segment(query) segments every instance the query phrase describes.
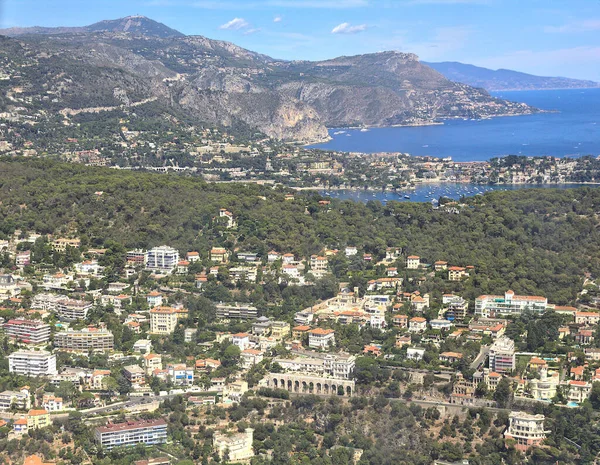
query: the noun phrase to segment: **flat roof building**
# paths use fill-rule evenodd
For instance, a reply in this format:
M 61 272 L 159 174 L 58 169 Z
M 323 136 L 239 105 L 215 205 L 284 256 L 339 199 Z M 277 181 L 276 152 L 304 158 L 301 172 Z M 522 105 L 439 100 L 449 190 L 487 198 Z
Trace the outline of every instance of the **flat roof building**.
M 144 444 L 149 445 L 166 443 L 167 439 L 167 422 L 163 419 L 155 419 L 157 420 L 139 421 L 129 421 L 125 423 L 113 424 L 95 428 L 94 433 L 94 440 L 101 446 L 109 450 L 115 447 L 122 447 L 133 446 L 137 444 Z
M 48 352 L 42 351 L 30 351 L 20 350 L 9 355 L 9 372 L 29 376 L 45 376 L 57 374 L 56 363 L 56 356 Z

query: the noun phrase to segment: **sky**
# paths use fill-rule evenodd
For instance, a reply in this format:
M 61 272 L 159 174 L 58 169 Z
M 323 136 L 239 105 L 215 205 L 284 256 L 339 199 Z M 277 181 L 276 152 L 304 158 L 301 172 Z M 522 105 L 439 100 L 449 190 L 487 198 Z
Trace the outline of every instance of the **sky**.
M 198 35 L 230 41 L 248 49 L 282 59 L 320 60 L 340 56 L 394 50 L 416 53 L 423 61 L 458 61 L 495 69 L 504 68 L 548 76 L 561 76 L 600 81 L 600 0 L 0 0 L 0 27 L 29 26 L 82 26 L 106 19 L 114 19 L 130 15 L 144 15 L 189 35 Z

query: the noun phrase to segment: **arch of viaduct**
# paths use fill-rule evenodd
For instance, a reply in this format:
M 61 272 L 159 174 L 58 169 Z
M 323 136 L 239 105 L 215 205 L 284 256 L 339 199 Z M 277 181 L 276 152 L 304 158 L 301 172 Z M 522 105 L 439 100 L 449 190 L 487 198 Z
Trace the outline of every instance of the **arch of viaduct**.
M 272 388 L 285 389 L 291 393 L 300 394 L 331 395 L 337 395 L 349 397 L 353 396 L 355 392 L 355 380 L 338 379 L 316 376 L 307 374 L 291 373 L 269 373 L 266 379 L 267 387 Z

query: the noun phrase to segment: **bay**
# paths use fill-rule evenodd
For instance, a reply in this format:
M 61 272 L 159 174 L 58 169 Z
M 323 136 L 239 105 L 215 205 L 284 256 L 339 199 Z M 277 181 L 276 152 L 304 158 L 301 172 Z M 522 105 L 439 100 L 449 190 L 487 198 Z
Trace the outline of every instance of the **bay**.
M 539 156 L 547 155 L 559 157 L 591 155 L 600 156 L 600 89 L 569 89 L 560 90 L 495 92 L 495 96 L 514 101 L 524 102 L 541 109 L 557 112 L 511 117 L 502 117 L 480 120 L 449 120 L 440 125 L 409 127 L 371 128 L 366 131 L 358 129 L 331 129 L 330 134 L 333 139 L 326 143 L 310 146 L 327 150 L 370 153 L 385 152 L 400 152 L 420 156 L 451 157 L 455 161 L 484 161 L 494 157 L 512 154 L 516 155 Z
M 350 189 L 330 190 L 321 190 L 319 194 L 343 200 L 349 200 L 366 203 L 371 200 L 375 201 L 379 201 L 384 204 L 390 201 L 413 202 L 430 202 L 433 200 L 439 200 L 440 196 L 458 200 L 462 197 L 470 197 L 492 191 L 500 191 L 524 189 L 539 188 L 546 188 L 563 189 L 583 187 L 597 187 L 584 184 L 545 184 L 531 185 L 525 184 L 503 185 L 484 185 L 465 183 L 441 183 L 437 184 L 425 184 L 417 185 L 415 189 L 395 192 L 393 191 L 381 191 Z

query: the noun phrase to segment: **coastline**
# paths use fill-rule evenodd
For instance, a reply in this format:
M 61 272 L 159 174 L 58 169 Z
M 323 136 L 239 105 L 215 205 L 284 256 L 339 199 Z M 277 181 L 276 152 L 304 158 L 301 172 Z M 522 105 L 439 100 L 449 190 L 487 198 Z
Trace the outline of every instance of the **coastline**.
M 400 189 L 391 190 L 371 187 L 355 187 L 323 186 L 303 187 L 285 186 L 291 189 L 298 191 L 355 191 L 395 193 L 402 193 L 414 190 L 420 186 L 441 185 L 469 185 L 485 187 L 495 187 L 499 188 L 506 187 L 506 188 L 518 186 L 537 188 L 541 187 L 548 188 L 563 186 L 579 186 L 574 188 L 585 186 L 600 186 L 600 182 L 571 182 L 549 183 L 522 183 L 486 184 L 474 183 L 470 181 L 438 181 L 424 182 L 420 183 L 414 186 L 410 186 Z

